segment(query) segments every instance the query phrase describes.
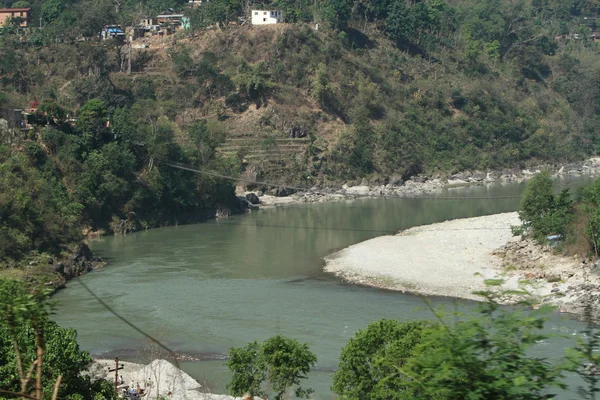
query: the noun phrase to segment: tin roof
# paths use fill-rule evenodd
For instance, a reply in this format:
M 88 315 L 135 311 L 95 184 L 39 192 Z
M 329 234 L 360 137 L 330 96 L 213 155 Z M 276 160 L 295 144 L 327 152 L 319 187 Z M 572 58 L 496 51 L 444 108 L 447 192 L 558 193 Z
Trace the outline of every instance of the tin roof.
M 19 12 L 28 12 L 32 9 L 30 8 L 2 8 L 1 10 L 0 8 L 0 13 L 4 13 Z

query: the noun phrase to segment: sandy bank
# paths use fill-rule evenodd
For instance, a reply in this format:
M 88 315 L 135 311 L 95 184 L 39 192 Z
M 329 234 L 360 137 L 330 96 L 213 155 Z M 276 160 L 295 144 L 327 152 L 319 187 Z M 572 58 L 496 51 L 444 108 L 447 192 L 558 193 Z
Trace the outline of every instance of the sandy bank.
M 512 236 L 510 226 L 521 224 L 516 212 L 472 218 L 461 219 L 412 228 L 393 236 L 378 237 L 349 247 L 326 258 L 325 271 L 333 273 L 350 282 L 425 295 L 434 295 L 477 300 L 481 298 L 471 293 L 485 288 L 483 280 L 501 276 L 505 281 L 504 289 L 526 289 L 535 302 L 553 304 L 561 311 L 582 315 L 586 304 L 592 304 L 594 314 L 600 318 L 600 260 L 593 262 L 587 258 L 557 254 L 552 248 L 535 243 L 531 240 Z M 514 297 L 504 296 L 501 301 L 509 303 L 518 299 Z
M 513 239 L 510 227 L 519 224 L 518 213 L 506 213 L 488 216 L 455 220 L 408 229 L 397 235 L 378 237 L 349 247 L 326 258 L 326 271 L 331 272 L 351 282 L 371 285 L 383 288 L 427 295 L 435 295 L 469 299 L 478 299 L 471 292 L 485 288 L 480 273 L 486 279 L 496 277 L 501 271 L 501 259 L 491 253 L 496 249 Z

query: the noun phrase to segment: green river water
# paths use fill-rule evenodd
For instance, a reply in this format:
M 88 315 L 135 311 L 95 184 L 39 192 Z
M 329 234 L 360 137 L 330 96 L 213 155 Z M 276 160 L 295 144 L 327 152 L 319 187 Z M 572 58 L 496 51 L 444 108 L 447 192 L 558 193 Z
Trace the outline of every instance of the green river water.
M 421 298 L 411 295 L 346 284 L 322 271 L 324 256 L 352 244 L 414 226 L 458 218 L 486 215 L 517 210 L 519 199 L 473 200 L 427 200 L 377 198 L 268 209 L 201 224 L 155 229 L 119 237 L 105 237 L 91 243 L 92 250 L 109 261 L 109 266 L 80 278 L 101 298 L 123 316 L 176 351 L 196 355 L 201 361 L 181 363 L 184 369 L 215 393 L 225 393 L 225 384 L 229 377 L 223 359 L 228 348 L 267 338 L 279 333 L 307 342 L 318 357 L 318 363 L 307 384 L 316 390 L 315 399 L 334 399 L 329 389 L 340 350 L 356 331 L 371 322 L 384 317 L 402 320 L 431 317 Z M 148 356 L 148 340 L 116 318 L 87 293 L 77 281 L 72 281 L 54 297 L 60 302 L 55 319 L 60 325 L 78 329 L 80 346 L 96 356 L 119 357 L 134 361 Z M 519 195 L 523 189 L 522 183 L 445 190 L 439 197 L 459 196 L 486 197 Z M 548 324 L 548 329 L 572 336 L 582 329 L 582 325 L 557 313 Z M 547 356 L 560 357 L 570 341 L 557 339 L 539 346 L 538 351 Z M 577 186 L 589 179 L 578 178 L 560 182 Z M 433 298 L 435 304 L 452 304 L 454 299 Z M 563 398 L 576 398 L 565 394 Z

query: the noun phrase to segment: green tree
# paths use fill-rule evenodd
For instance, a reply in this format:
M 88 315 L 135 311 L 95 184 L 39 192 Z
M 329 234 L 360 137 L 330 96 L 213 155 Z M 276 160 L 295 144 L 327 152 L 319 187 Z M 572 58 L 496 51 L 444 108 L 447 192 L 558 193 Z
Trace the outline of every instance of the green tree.
M 343 349 L 341 353 L 338 369 L 334 375 L 332 390 L 344 399 L 353 400 L 381 400 L 412 399 L 417 397 L 408 384 L 406 376 L 397 373 L 398 369 L 403 368 L 407 360 L 416 355 L 417 350 L 422 351 L 418 346 L 430 329 L 430 325 L 421 321 L 400 322 L 395 320 L 385 319 L 369 324 L 365 330 L 359 330 Z
M 553 234 L 565 235 L 568 223 L 572 220 L 573 212 L 572 202 L 568 188 L 564 189 L 556 197 L 553 193 L 553 182 L 549 172 L 542 172 L 533 177 L 528 183 L 522 196 L 519 214 L 520 219 L 523 223 L 523 227 L 531 230 L 532 237 L 541 242 L 545 242 L 546 236 Z
M 408 6 L 402 1 L 397 1 L 392 3 L 388 16 L 385 21 L 386 25 L 385 29 L 390 38 L 396 41 L 409 40 L 414 30 L 415 25 L 414 16 Z
M 56 20 L 60 16 L 63 11 L 64 7 L 64 0 L 47 0 L 42 3 L 41 12 L 41 16 L 46 23 L 50 23 Z
M 51 165 L 47 165 L 48 156 L 38 143 L 28 142 L 25 152 L 11 155 L 3 151 L 0 145 L 0 259 L 7 260 L 21 258 L 33 249 L 58 253 L 62 244 L 74 242 L 82 238 L 78 227 L 81 205 L 73 201 L 68 194 L 63 183 L 53 175 Z M 43 174 L 37 167 L 49 170 L 47 174 Z
M 99 391 L 107 399 L 115 398 L 114 391 L 107 390 L 105 385 L 92 383 L 89 377 L 82 374 L 92 360 L 88 353 L 80 350 L 76 340 L 78 335 L 75 330 L 62 328 L 48 318 L 53 304 L 47 301 L 48 291 L 29 291 L 23 282 L 1 279 L 0 284 L 0 387 L 4 390 L 21 393 L 35 393 L 35 397 L 39 399 L 45 398 L 49 399 L 59 378 L 58 398 L 64 399 L 93 398 Z M 27 378 L 29 369 L 34 372 Z
M 475 311 L 467 314 L 437 315 L 442 322 L 439 329 L 434 330 L 421 345 L 424 349 L 417 357 L 410 359 L 405 368 L 398 368 L 400 372 L 411 378 L 408 382 L 419 394 L 418 398 L 424 400 L 457 400 L 470 399 L 475 400 L 496 399 L 529 400 L 550 399 L 554 397 L 552 390 L 558 388 L 563 389 L 567 386 L 563 382 L 563 366 L 551 363 L 547 358 L 533 356 L 530 351 L 540 341 L 547 340 L 550 336 L 542 331 L 550 311 L 550 307 L 542 307 L 537 310 L 531 310 L 529 305 L 523 305 L 516 308 L 508 309 L 497 304 L 495 295 L 488 293 L 482 293 L 488 300 L 477 304 Z M 499 281 L 490 283 L 499 285 Z
M 311 92 L 312 96 L 318 103 L 322 108 L 327 109 L 331 109 L 335 100 L 333 92 L 333 85 L 330 80 L 327 74 L 326 64 L 320 63 L 316 71 L 316 75 L 312 83 L 311 88 Z
M 239 396 L 246 392 L 258 397 L 266 394 L 261 387 L 262 382 L 268 381 L 276 392 L 275 399 L 282 400 L 289 389 L 294 388 L 295 396 L 301 398 L 308 398 L 314 390 L 302 387 L 301 383 L 317 360 L 316 356 L 311 352 L 306 344 L 301 344 L 297 340 L 284 337 L 280 335 L 276 335 L 260 344 L 255 341 L 241 348 L 230 348 L 229 353 L 229 359 L 226 364 L 232 373 L 232 379 L 227 386 L 228 391 L 235 396 Z
M 597 257 L 600 253 L 600 179 L 598 179 L 592 184 L 582 189 L 582 210 L 587 217 L 586 232 L 585 232 L 589 242 L 592 244 L 592 247 Z
M 223 142 L 224 138 L 224 132 L 214 128 L 212 129 L 204 122 L 197 122 L 188 127 L 188 135 L 195 149 L 195 157 L 199 165 L 207 164 L 215 155 L 217 146 Z
M 242 15 L 242 2 L 238 0 L 213 0 L 190 12 L 190 20 L 192 27 L 194 30 L 206 27 L 212 25 L 223 26 L 227 25 L 230 21 L 235 21 Z
M 287 390 L 295 387 L 294 393 L 297 398 L 309 398 L 313 390 L 309 388 L 305 388 L 301 387 L 301 380 L 306 379 L 308 374 L 317 361 L 315 354 L 310 351 L 307 344 L 301 344 L 297 340 L 284 337 L 280 335 L 276 335 L 262 343 L 260 355 L 266 367 L 266 376 L 276 393 L 275 400 L 282 400 Z
M 319 13 L 320 17 L 331 29 L 344 30 L 347 28 L 349 19 L 351 14 L 351 8 L 348 0 L 321 0 L 319 7 Z
M 233 396 L 239 396 L 247 392 L 257 396 L 263 395 L 264 391 L 261 388 L 261 384 L 266 378 L 266 372 L 263 365 L 259 364 L 260 346 L 259 342 L 254 341 L 241 348 L 230 348 L 228 354 L 229 359 L 226 364 L 232 374 L 232 379 L 227 385 L 227 389 Z
M 104 102 L 99 99 L 92 99 L 82 106 L 79 111 L 79 115 L 77 123 L 77 127 L 84 133 L 90 135 L 98 134 L 105 130 L 107 117 L 107 108 Z
M 17 1 L 11 5 L 11 8 L 28 8 L 30 7 L 30 3 L 28 1 L 20 0 L 18 1 Z
M 251 65 L 243 61 L 233 79 L 237 86 L 240 93 L 255 101 L 259 105 L 265 102 L 265 99 L 271 88 L 272 84 L 267 66 L 265 62 L 261 62 Z

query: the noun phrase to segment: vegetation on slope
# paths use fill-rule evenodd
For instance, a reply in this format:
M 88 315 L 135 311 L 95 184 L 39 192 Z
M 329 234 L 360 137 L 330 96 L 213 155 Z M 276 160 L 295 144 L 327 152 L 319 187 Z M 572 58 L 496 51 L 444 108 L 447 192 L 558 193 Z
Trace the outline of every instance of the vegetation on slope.
M 232 0 L 216 0 L 185 12 L 192 21 L 191 29 L 162 40 L 152 38 L 149 49 L 133 49 L 132 74 L 126 74 L 129 48 L 116 40 L 98 41 L 97 34 L 105 24 L 130 24 L 167 8 L 180 9 L 183 2 L 174 0 L 130 1 L 31 1 L 34 28 L 23 30 L 9 23 L 0 34 L 0 115 L 12 122 L 14 108 L 24 108 L 32 99 L 40 101 L 32 132 L 1 128 L 0 260 L 17 260 L 33 249 L 56 252 L 64 243 L 78 239 L 82 229 L 111 229 L 116 232 L 200 219 L 233 199 L 231 183 L 168 168 L 159 162 L 166 159 L 228 174 L 311 185 L 366 178 L 383 183 L 394 176 L 406 179 L 418 173 L 449 173 L 466 169 L 509 168 L 531 163 L 576 160 L 597 152 L 600 102 L 597 85 L 600 67 L 597 45 L 591 37 L 599 10 L 596 2 L 472 0 L 453 1 L 323 0 L 315 2 L 284 0 L 249 3 L 248 8 L 281 8 L 292 25 L 252 27 L 236 25 L 248 3 Z M 5 6 L 25 6 L 24 2 L 3 1 Z M 76 126 L 67 123 L 72 116 L 78 117 Z

